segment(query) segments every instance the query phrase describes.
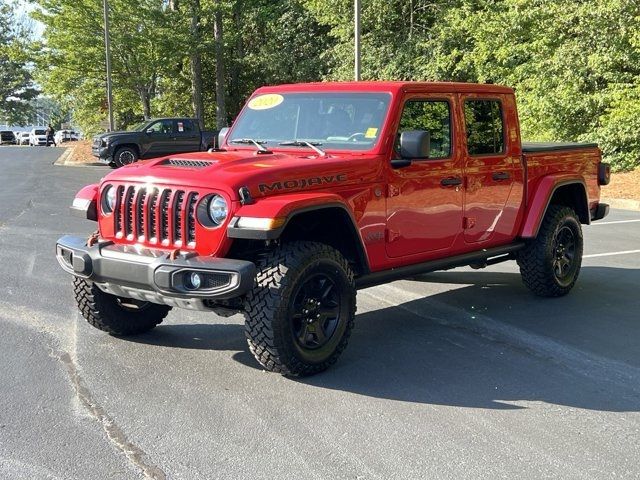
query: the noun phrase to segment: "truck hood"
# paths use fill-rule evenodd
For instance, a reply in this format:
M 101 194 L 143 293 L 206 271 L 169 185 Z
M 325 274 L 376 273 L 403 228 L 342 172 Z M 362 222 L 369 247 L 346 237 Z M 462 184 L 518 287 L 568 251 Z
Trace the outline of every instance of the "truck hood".
M 107 132 L 93 137 L 94 142 L 100 141 L 108 139 L 112 137 L 117 137 L 120 139 L 127 137 L 135 137 L 139 136 L 140 132 L 124 131 L 116 131 L 112 132 Z
M 332 184 L 342 187 L 347 185 L 372 182 L 380 178 L 382 161 L 375 161 L 378 157 L 374 155 L 357 153 L 333 154 L 323 157 L 297 150 L 284 153 L 261 154 L 245 150 L 216 152 L 198 152 L 187 154 L 178 154 L 140 162 L 115 170 L 104 178 L 103 182 L 119 182 L 153 184 L 169 186 L 211 189 L 223 191 L 233 200 L 239 199 L 238 191 L 239 187 L 247 187 L 254 198 L 290 192 L 326 189 Z

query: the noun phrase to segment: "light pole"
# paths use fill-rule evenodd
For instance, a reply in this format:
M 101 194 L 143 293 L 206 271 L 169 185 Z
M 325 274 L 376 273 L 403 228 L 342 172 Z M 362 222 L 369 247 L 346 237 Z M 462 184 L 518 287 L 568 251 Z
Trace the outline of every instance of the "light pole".
M 360 16 L 360 0 L 354 0 L 354 15 L 355 19 L 354 23 L 355 37 L 354 45 L 355 57 L 355 80 L 360 81 L 361 77 L 360 54 L 360 37 L 361 33 Z
M 107 86 L 107 98 L 109 121 L 109 131 L 115 131 L 113 112 L 113 104 L 111 78 L 111 58 L 110 51 L 109 28 L 108 0 L 103 0 L 104 12 L 104 28 L 106 64 Z

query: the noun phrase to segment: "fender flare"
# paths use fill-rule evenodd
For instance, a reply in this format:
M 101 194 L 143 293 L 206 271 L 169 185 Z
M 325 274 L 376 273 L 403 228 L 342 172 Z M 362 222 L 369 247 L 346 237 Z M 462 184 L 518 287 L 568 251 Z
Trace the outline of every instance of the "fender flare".
M 76 195 L 70 208 L 73 215 L 88 219 L 88 220 L 97 221 L 97 208 L 98 192 L 99 184 L 91 184 L 82 188 Z
M 527 211 L 520 234 L 520 238 L 535 238 L 537 235 L 547 210 L 555 193 L 560 189 L 572 185 L 579 185 L 582 189 L 583 193 L 582 197 L 584 205 L 576 205 L 579 214 L 582 207 L 586 212 L 586 217 L 582 218 L 582 223 L 590 224 L 588 205 L 587 190 L 585 182 L 583 178 L 570 175 L 552 176 L 543 177 L 536 187 L 536 191 L 530 203 L 527 207 Z
M 293 193 L 258 199 L 252 204 L 245 205 L 236 211 L 227 228 L 227 237 L 235 239 L 266 240 L 274 240 L 279 239 L 294 218 L 309 212 L 338 208 L 348 216 L 351 230 L 357 244 L 355 250 L 365 270 L 369 270 L 369 262 L 354 214 L 341 196 L 329 193 L 313 193 L 307 194 Z M 275 228 L 267 230 L 241 228 L 237 226 L 240 217 L 268 218 L 281 220 L 280 225 Z

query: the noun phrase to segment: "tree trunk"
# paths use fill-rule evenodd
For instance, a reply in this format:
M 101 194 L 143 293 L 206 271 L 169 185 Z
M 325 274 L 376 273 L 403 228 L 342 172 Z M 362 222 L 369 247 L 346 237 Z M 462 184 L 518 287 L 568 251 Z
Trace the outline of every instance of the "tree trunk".
M 240 77 L 241 61 L 244 57 L 243 39 L 242 37 L 243 27 L 242 22 L 243 18 L 242 14 L 243 4 L 242 0 L 235 0 L 233 10 L 233 20 L 236 34 L 235 43 L 235 61 L 231 64 L 230 69 L 231 84 L 230 85 L 230 99 L 229 99 L 231 114 L 234 115 L 241 109 L 240 86 Z
M 143 108 L 143 113 L 145 121 L 151 119 L 151 96 L 146 88 L 142 87 L 138 89 Z
M 190 59 L 191 71 L 192 102 L 195 119 L 196 117 L 200 125 L 200 130 L 204 129 L 204 107 L 202 91 L 202 72 L 200 46 L 200 0 L 192 0 L 191 34 L 193 49 Z
M 221 6 L 221 0 L 216 0 L 216 9 L 214 21 L 215 54 L 216 66 L 216 125 L 218 129 L 227 126 L 227 120 L 225 90 L 224 82 L 225 78 L 224 53 L 223 48 L 223 20 Z

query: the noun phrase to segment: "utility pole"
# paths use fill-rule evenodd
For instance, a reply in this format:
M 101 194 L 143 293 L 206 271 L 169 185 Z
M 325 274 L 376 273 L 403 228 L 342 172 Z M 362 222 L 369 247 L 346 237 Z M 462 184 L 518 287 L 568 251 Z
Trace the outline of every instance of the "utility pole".
M 354 15 L 355 19 L 354 23 L 355 37 L 355 43 L 354 47 L 355 53 L 355 81 L 361 81 L 360 48 L 361 25 L 360 18 L 360 0 L 354 0 Z
M 109 121 L 109 131 L 114 131 L 115 129 L 113 111 L 112 85 L 111 82 L 111 58 L 110 51 L 109 28 L 108 0 L 103 0 L 104 12 L 104 27 L 106 64 L 107 86 L 107 98 Z

